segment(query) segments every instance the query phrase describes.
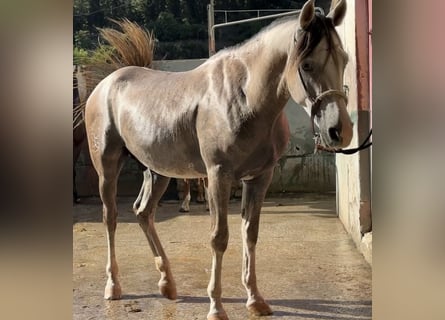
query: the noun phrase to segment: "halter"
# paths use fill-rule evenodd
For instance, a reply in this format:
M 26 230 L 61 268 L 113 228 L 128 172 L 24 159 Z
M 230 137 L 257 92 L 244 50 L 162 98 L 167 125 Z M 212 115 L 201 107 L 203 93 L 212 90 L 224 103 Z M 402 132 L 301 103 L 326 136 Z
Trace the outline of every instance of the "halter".
M 309 92 L 305 81 L 301 73 L 300 67 L 298 67 L 298 71 L 301 82 L 308 98 L 312 102 L 311 111 L 311 122 L 313 134 L 314 135 L 315 147 L 314 154 L 319 150 L 328 151 L 326 152 L 334 153 L 353 154 L 359 151 L 367 148 L 371 146 L 373 142 L 368 142 L 372 134 L 372 128 L 367 137 L 364 141 L 360 146 L 356 148 L 346 149 L 335 149 L 327 148 L 321 145 L 321 138 L 320 134 L 315 131 L 315 117 L 320 110 L 322 101 L 326 98 L 332 96 L 336 96 L 342 98 L 347 105 L 348 99 L 346 95 L 343 91 L 333 89 L 329 89 L 319 94 L 315 98 L 309 95 Z

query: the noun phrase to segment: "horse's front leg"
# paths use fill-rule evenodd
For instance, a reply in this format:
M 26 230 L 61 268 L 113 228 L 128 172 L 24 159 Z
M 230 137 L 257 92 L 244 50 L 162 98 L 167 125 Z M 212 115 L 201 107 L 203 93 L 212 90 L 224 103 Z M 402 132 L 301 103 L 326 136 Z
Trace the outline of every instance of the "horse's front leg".
M 229 320 L 223 308 L 221 298 L 222 292 L 221 281 L 222 261 L 224 253 L 227 247 L 229 235 L 227 217 L 228 204 L 230 195 L 231 175 L 226 172 L 218 165 L 208 169 L 208 191 L 210 211 L 211 221 L 211 237 L 212 259 L 212 265 L 211 278 L 208 287 L 208 293 L 210 300 L 210 309 L 207 318 L 209 320 Z
M 271 181 L 273 172 L 271 170 L 250 181 L 243 181 L 242 214 L 242 223 L 241 228 L 243 243 L 243 254 L 242 277 L 242 282 L 246 289 L 248 297 L 246 305 L 249 311 L 254 314 L 260 316 L 272 314 L 272 311 L 261 295 L 257 287 L 255 265 L 255 250 L 258 236 L 260 211 L 263 203 L 266 192 Z
M 154 180 L 149 169 L 144 171 L 144 181 L 138 197 L 133 206 L 134 210 L 139 222 L 139 224 L 147 238 L 151 249 L 155 257 L 156 266 L 161 275 L 161 278 L 158 284 L 160 292 L 163 296 L 169 299 L 176 299 L 177 295 L 175 282 L 172 275 L 169 262 L 155 229 L 154 220 L 155 210 L 160 199 L 167 188 L 170 178 L 159 175 L 158 174 Z

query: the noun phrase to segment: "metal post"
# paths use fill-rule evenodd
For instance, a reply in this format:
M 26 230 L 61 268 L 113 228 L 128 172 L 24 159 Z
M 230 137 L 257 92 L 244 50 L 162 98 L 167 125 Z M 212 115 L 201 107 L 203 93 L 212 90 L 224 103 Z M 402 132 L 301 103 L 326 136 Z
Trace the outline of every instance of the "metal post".
M 215 46 L 215 34 L 213 26 L 214 26 L 214 0 L 210 0 L 210 4 L 207 6 L 208 12 L 208 25 L 209 45 L 209 57 L 216 53 Z

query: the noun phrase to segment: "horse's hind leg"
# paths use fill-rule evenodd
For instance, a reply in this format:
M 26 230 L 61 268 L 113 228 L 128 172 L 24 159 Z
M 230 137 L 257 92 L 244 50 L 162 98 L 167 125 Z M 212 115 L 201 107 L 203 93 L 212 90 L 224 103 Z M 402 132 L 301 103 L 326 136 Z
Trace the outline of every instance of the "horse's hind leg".
M 243 182 L 242 211 L 242 224 L 241 228 L 243 243 L 243 254 L 242 277 L 242 282 L 246 289 L 248 297 L 246 305 L 249 311 L 256 315 L 271 315 L 272 311 L 261 295 L 257 287 L 255 267 L 255 250 L 258 236 L 260 212 L 264 198 L 272 177 L 272 171 L 268 171 L 262 175 L 252 180 Z
M 140 226 L 146 236 L 155 258 L 156 267 L 161 274 L 161 278 L 158 284 L 161 294 L 169 299 L 177 299 L 176 286 L 171 272 L 170 265 L 154 226 L 154 218 L 156 207 L 160 199 L 167 188 L 170 178 L 156 174 L 156 179 L 154 179 L 149 169 L 144 171 L 144 181 L 141 190 L 137 199 L 133 206 L 136 215 Z
M 117 182 L 119 173 L 122 167 L 123 161 L 125 157 L 121 148 L 116 148 L 112 151 L 108 150 L 102 154 L 91 152 L 93 162 L 99 177 L 99 190 L 101 199 L 103 203 L 103 221 L 106 227 L 108 250 L 107 264 L 106 267 L 107 281 L 104 294 L 105 299 L 121 299 L 121 289 L 118 278 L 118 267 L 115 252 L 115 232 L 117 223 L 116 219 L 118 214 L 116 202 Z

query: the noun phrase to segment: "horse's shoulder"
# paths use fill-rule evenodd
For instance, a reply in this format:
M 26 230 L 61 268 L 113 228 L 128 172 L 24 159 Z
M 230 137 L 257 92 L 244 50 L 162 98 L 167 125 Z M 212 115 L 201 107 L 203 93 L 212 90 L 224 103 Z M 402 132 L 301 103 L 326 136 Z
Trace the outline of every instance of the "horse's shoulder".
M 236 55 L 228 53 L 220 56 L 207 66 L 207 71 L 211 76 L 213 80 L 213 84 L 217 86 L 224 86 L 224 84 L 231 84 L 231 87 L 241 87 L 245 85 L 248 77 L 249 72 L 247 65 L 244 60 L 240 57 Z
M 245 72 L 247 71 L 247 65 L 244 58 L 241 56 L 235 53 L 228 53 L 224 55 L 222 55 L 214 62 L 216 62 L 216 66 L 221 67 L 228 71 Z
M 227 59 L 226 68 L 227 74 L 234 76 L 236 78 L 243 78 L 247 77 L 248 73 L 248 66 L 247 64 L 242 58 L 237 56 L 234 56 L 229 59 Z

